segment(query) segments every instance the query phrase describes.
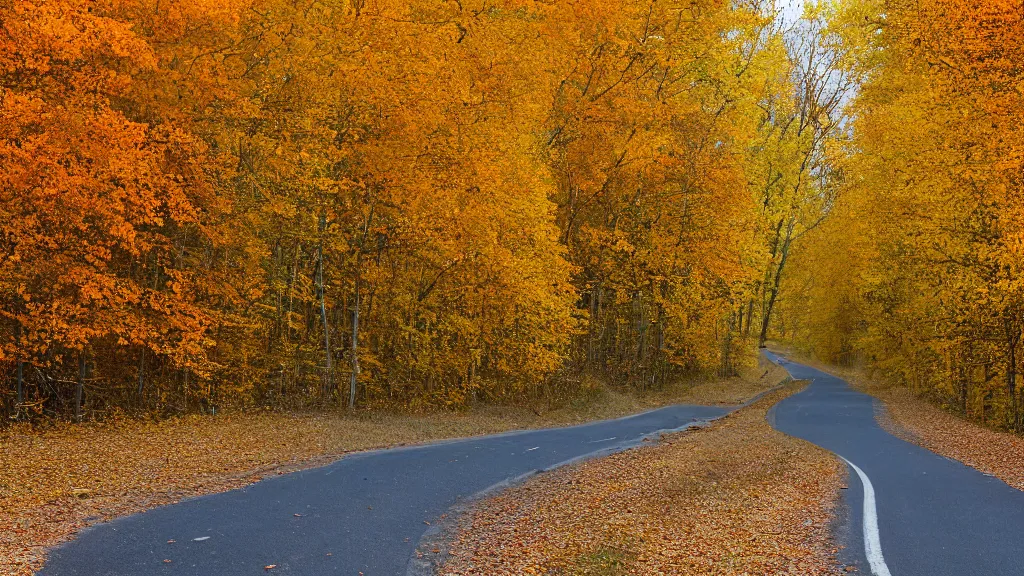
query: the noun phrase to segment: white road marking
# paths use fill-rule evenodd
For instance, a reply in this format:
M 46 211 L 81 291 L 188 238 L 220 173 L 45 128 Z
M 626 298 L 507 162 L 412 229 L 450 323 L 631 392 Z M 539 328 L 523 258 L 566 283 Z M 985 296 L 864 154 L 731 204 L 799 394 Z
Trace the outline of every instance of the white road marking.
M 534 451 L 535 450 L 539 449 L 539 445 L 538 447 L 534 447 L 526 450 L 526 452 Z
M 865 553 L 873 576 L 892 576 L 883 558 L 880 541 L 874 489 L 867 475 L 858 467 L 848 460 L 840 456 L 858 475 L 862 483 L 864 490 L 863 521 L 863 530 L 865 545 Z
M 591 441 L 588 443 L 597 443 L 604 442 L 616 439 L 618 437 L 611 437 L 604 439 Z
M 193 539 L 193 541 L 204 541 L 211 538 L 209 536 L 205 536 L 203 537 L 198 537 Z

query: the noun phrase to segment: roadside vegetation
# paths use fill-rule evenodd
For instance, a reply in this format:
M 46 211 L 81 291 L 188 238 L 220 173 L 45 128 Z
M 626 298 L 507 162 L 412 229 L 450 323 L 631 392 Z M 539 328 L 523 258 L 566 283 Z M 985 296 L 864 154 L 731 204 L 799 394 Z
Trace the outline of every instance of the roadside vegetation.
M 240 413 L 214 417 L 195 415 L 156 421 L 125 420 L 81 425 L 58 424 L 45 431 L 25 425 L 13 426 L 0 433 L 0 573 L 27 576 L 42 565 L 46 548 L 67 539 L 78 530 L 93 523 L 196 496 L 243 486 L 266 476 L 328 463 L 348 452 L 518 429 L 565 425 L 625 415 L 671 403 L 736 404 L 777 385 L 787 376 L 780 368 L 771 366 L 743 371 L 743 375 L 726 379 L 710 378 L 676 384 L 656 393 L 641 395 L 634 391 L 595 385 L 590 395 L 560 406 L 508 407 L 482 405 L 461 413 L 435 412 L 418 415 L 366 411 L 353 414 L 322 414 Z
M 843 94 L 851 86 L 823 9 L 809 9 L 798 27 L 783 23 L 774 2 L 705 0 L 540 2 L 533 0 L 357 0 L 325 3 L 314 0 L 15 0 L 0 4 L 0 508 L 0 567 L 25 575 L 41 563 L 45 549 L 91 523 L 332 459 L 352 450 L 618 416 L 672 402 L 738 403 L 777 382 L 776 373 L 753 374 L 757 346 L 771 325 L 789 250 L 798 237 L 822 223 L 834 192 L 825 150 L 840 134 Z
M 674 574 L 700 575 L 784 574 L 814 576 L 841 573 L 832 536 L 832 523 L 846 473 L 838 460 L 823 450 L 773 430 L 765 417 L 771 405 L 801 389 L 801 383 L 794 383 L 702 429 L 666 435 L 656 444 L 546 473 L 482 503 L 463 518 L 447 549 L 449 557 L 441 572 L 444 576 L 581 575 L 604 576 Z
M 840 128 L 843 77 L 821 11 L 811 11 L 798 32 L 784 29 L 772 2 L 707 0 L 539 2 L 532 0 L 359 0 L 325 4 L 312 0 L 17 0 L 0 5 L 0 413 L 4 420 L 96 420 L 244 410 L 358 407 L 383 410 L 499 404 L 572 394 L 582 372 L 596 372 L 644 392 L 691 373 L 731 373 L 753 360 L 754 345 L 770 324 L 787 251 L 796 237 L 820 222 L 832 194 L 823 150 Z
M 1024 55 L 1024 17 L 1019 4 L 1010 1 L 936 0 L 897 2 L 858 0 L 843 3 L 846 14 L 835 23 L 860 21 L 861 25 L 843 27 L 844 41 L 858 57 L 851 60 L 868 78 L 851 101 L 850 141 L 836 155 L 835 168 L 843 173 L 835 203 L 823 225 L 807 234 L 793 252 L 774 336 L 830 364 L 867 366 L 880 379 L 903 387 L 972 421 L 999 429 L 1024 432 L 1024 397 L 1019 382 L 1024 360 L 1024 143 L 1024 103 L 1020 62 Z

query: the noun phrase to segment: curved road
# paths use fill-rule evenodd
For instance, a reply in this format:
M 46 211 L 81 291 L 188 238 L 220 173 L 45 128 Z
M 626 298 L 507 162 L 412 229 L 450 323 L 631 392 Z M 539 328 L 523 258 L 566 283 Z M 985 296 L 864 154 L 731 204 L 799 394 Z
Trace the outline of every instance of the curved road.
M 404 576 L 420 537 L 453 505 L 496 484 L 573 460 L 617 451 L 639 444 L 644 438 L 662 431 L 680 429 L 726 415 L 728 407 L 672 406 L 634 416 L 573 427 L 520 432 L 350 455 L 325 467 L 274 477 L 235 491 L 197 498 L 88 528 L 73 541 L 50 551 L 48 561 L 40 574 L 51 576 L 146 576 L 155 575 L 224 576 L 269 574 Z M 264 565 L 277 565 L 273 572 L 264 572 Z
M 850 508 L 850 540 L 844 560 L 856 562 L 860 573 L 884 576 L 1024 576 L 1024 556 L 1018 547 L 1024 534 L 1024 493 L 976 470 L 890 435 L 876 423 L 873 397 L 852 390 L 842 379 L 771 354 L 771 358 L 785 367 L 795 379 L 813 380 L 807 389 L 778 403 L 772 411 L 773 424 L 778 430 L 809 441 L 844 458 L 852 467 L 847 497 Z M 873 492 L 874 505 L 865 510 L 865 485 L 860 474 L 867 478 Z M 872 553 L 865 553 L 866 548 L 879 548 Z

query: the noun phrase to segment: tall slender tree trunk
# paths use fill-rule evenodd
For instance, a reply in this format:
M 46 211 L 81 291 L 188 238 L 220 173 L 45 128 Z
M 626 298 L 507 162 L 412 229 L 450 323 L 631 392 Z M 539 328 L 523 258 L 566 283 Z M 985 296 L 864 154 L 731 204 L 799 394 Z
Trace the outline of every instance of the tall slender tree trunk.
M 188 413 L 189 407 L 189 371 L 187 368 L 183 370 L 183 384 L 182 391 L 184 408 L 184 412 Z
M 362 261 L 369 229 L 375 210 L 375 206 L 371 201 L 370 210 L 363 223 L 361 236 L 356 253 L 354 296 L 352 307 L 351 359 L 351 368 L 349 388 L 349 400 L 348 409 L 352 410 L 355 406 L 358 382 L 359 369 L 358 346 L 361 297 L 361 281 Z
M 590 297 L 590 317 L 589 319 L 586 363 L 588 367 L 595 361 L 596 354 L 595 349 L 595 338 L 597 338 L 598 308 L 598 293 L 600 284 L 598 283 L 591 288 Z
M 324 375 L 324 394 L 329 393 L 333 386 L 333 371 L 329 324 L 326 309 L 326 300 L 324 280 L 324 253 L 322 243 L 318 250 L 318 288 L 320 299 L 320 314 L 322 318 L 323 331 L 324 335 L 324 347 L 326 371 Z
M 82 408 L 84 381 L 86 376 L 86 360 L 84 352 L 79 354 L 79 367 L 78 378 L 75 393 L 75 400 L 74 413 L 76 423 L 81 423 L 83 417 Z
M 143 346 L 140 356 L 140 360 L 138 370 L 137 388 L 136 392 L 138 397 L 141 399 L 144 391 L 145 377 L 146 348 Z
M 16 411 L 20 411 L 21 406 L 24 402 L 24 364 L 20 357 L 18 358 L 16 365 L 16 400 L 17 404 Z
M 20 417 L 21 406 L 24 402 L 24 365 L 22 353 L 20 349 L 22 333 L 22 328 L 19 322 L 16 332 L 16 346 L 18 350 L 18 358 L 16 364 L 16 401 L 15 414 Z
M 969 395 L 970 375 L 969 371 L 965 370 L 963 366 L 965 360 L 960 362 L 957 369 L 958 391 L 958 404 L 964 415 L 969 418 Z
M 791 219 L 787 226 L 786 236 L 780 248 L 781 252 L 781 257 L 775 272 L 762 316 L 762 320 L 758 343 L 759 347 L 764 347 L 766 342 L 773 311 L 779 292 L 782 275 L 787 261 L 795 225 L 795 218 L 791 217 Z
M 1020 339 L 1019 331 L 1015 329 L 1016 333 L 1009 336 L 1009 348 L 1007 362 L 1007 373 L 1006 377 L 1007 389 L 1010 399 L 1012 407 L 1013 427 L 1014 431 L 1019 431 L 1020 427 L 1020 421 L 1019 406 L 1016 388 L 1017 365 L 1016 356 L 1016 349 Z
M 1011 348 L 1008 359 L 1007 374 L 1007 389 L 1010 399 L 1012 407 L 1013 423 L 1013 429 L 1016 430 L 1019 428 L 1019 410 L 1017 398 L 1016 387 L 1015 351 Z
M 349 398 L 348 409 L 353 409 L 355 405 L 358 380 L 359 367 L 358 350 L 360 307 L 360 282 L 359 259 L 357 259 L 357 267 L 354 299 L 352 311 L 351 357 L 351 370 L 349 388 Z

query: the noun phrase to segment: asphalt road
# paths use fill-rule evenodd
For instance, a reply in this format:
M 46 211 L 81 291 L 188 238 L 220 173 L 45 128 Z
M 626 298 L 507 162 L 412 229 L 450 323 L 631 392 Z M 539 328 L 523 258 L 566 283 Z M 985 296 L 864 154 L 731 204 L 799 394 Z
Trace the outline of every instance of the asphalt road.
M 174 575 L 204 576 L 264 575 L 269 574 L 403 576 L 420 538 L 453 505 L 500 482 L 566 463 L 570 460 L 613 452 L 639 444 L 645 437 L 661 431 L 678 429 L 722 416 L 729 409 L 703 406 L 672 406 L 630 417 L 573 427 L 528 431 L 351 455 L 327 466 L 275 477 L 238 490 L 197 498 L 91 527 L 73 541 L 50 551 L 47 563 L 40 574 L 51 576 Z M 263 570 L 267 565 L 276 565 L 272 572 Z
M 782 432 L 805 439 L 844 458 L 863 473 L 872 487 L 877 527 L 873 543 L 880 548 L 873 564 L 868 560 L 872 536 L 864 534 L 865 517 L 871 525 L 871 510 L 865 510 L 865 485 L 856 469 L 851 468 L 849 487 L 845 492 L 849 504 L 850 524 L 848 548 L 842 553 L 858 564 L 859 573 L 884 576 L 1024 576 L 1024 556 L 1018 547 L 1024 534 L 1024 494 L 1001 481 L 890 435 L 875 422 L 873 397 L 852 390 L 843 380 L 806 366 L 775 357 L 796 379 L 813 380 L 807 389 L 777 404 L 772 412 L 773 425 Z

